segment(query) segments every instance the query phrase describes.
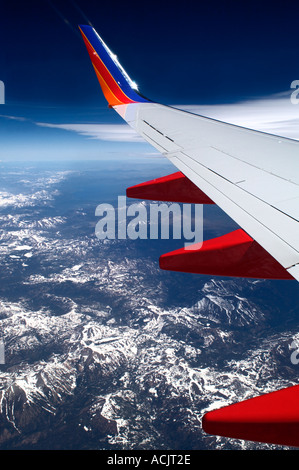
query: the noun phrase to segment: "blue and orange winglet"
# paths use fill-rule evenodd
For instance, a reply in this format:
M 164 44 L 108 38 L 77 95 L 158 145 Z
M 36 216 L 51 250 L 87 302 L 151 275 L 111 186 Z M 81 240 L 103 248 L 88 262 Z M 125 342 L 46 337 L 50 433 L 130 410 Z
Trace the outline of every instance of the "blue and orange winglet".
M 140 95 L 135 84 L 128 75 L 119 63 L 115 55 L 110 50 L 94 29 L 90 26 L 84 25 L 80 25 L 79 27 L 89 54 L 93 66 L 105 97 L 111 107 L 118 105 L 140 102 L 148 102 L 149 100 Z

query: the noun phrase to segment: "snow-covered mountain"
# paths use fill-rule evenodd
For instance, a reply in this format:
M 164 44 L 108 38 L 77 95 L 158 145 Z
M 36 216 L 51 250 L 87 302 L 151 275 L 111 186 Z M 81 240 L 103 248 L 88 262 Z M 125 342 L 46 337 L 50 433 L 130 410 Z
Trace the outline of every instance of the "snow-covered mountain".
M 203 412 L 249 397 L 297 383 L 297 366 L 291 362 L 291 344 L 298 332 L 296 294 L 296 285 L 261 281 L 222 279 L 163 272 L 158 269 L 157 246 L 149 240 L 137 243 L 128 240 L 100 241 L 94 235 L 95 220 L 94 215 L 98 194 L 85 190 L 89 197 L 79 203 L 73 196 L 71 179 L 80 177 L 84 184 L 85 171 L 64 171 L 52 169 L 23 167 L 13 175 L 11 169 L 4 169 L 2 180 L 4 189 L 0 196 L 0 243 L 1 281 L 0 310 L 1 332 L 5 347 L 5 364 L 0 366 L 0 449 L 44 448 L 57 449 L 220 449 L 267 448 L 271 446 L 208 436 L 200 429 Z M 102 168 L 93 178 L 104 178 Z

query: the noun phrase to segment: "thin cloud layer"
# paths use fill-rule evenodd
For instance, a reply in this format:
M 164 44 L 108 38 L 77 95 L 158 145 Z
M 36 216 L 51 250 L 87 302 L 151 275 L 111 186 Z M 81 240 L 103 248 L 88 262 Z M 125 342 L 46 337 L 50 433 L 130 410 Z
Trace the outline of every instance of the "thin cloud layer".
M 267 97 L 230 104 L 204 105 L 206 106 L 197 105 L 177 106 L 187 111 L 245 127 L 298 140 L 299 140 L 299 104 L 296 104 L 291 101 L 291 91 L 287 91 Z
M 46 127 L 71 131 L 75 132 L 88 138 L 106 141 L 123 142 L 134 142 L 143 141 L 140 137 L 133 129 L 128 126 L 124 124 L 117 125 L 111 124 L 56 124 L 37 122 L 36 125 Z

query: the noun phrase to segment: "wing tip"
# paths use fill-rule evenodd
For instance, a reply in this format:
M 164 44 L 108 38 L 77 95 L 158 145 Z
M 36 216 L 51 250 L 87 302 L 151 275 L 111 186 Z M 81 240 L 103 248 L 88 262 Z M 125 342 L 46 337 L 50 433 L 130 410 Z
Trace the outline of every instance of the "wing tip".
M 93 26 L 80 24 L 78 26 L 81 33 L 90 57 L 93 66 L 105 97 L 110 107 L 125 104 L 144 102 L 150 101 L 147 99 L 138 92 L 138 88 L 136 84 L 128 75 L 119 62 L 116 55 L 111 52 L 111 51 L 97 32 Z

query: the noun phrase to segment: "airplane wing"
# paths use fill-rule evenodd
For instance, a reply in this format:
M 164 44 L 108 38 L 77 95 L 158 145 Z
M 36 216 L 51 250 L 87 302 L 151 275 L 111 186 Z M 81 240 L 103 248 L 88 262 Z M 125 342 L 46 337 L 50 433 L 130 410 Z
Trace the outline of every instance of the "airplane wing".
M 299 142 L 294 140 L 249 129 L 201 116 L 153 102 L 140 94 L 136 85 L 124 70 L 115 56 L 91 26 L 79 26 L 98 79 L 109 105 L 148 142 L 170 160 L 179 171 L 173 174 L 128 188 L 127 196 L 146 199 L 216 204 L 238 224 L 240 229 L 212 240 L 208 240 L 189 249 L 183 248 L 161 256 L 160 265 L 162 269 L 228 276 L 299 280 Z M 206 433 L 299 447 L 299 386 L 294 386 L 246 401 L 206 413 L 203 419 L 203 427 Z
M 215 265 L 215 274 L 299 280 L 299 142 L 294 140 L 249 129 L 197 115 L 153 102 L 140 95 L 136 85 L 129 77 L 119 63 L 117 59 L 93 28 L 89 26 L 79 26 L 97 76 L 109 105 L 141 136 L 170 160 L 181 173 L 233 219 L 243 229 L 232 235 L 214 241 L 213 246 L 216 253 L 224 250 L 228 255 L 230 265 L 234 265 L 233 256 L 239 259 L 239 264 L 233 269 L 226 265 L 220 267 Z M 167 270 L 167 262 L 176 270 L 199 272 L 188 259 L 188 253 L 183 250 L 161 258 L 160 264 Z M 203 274 L 207 273 L 203 261 L 199 254 L 197 265 L 203 264 Z M 252 260 L 253 269 L 248 269 L 248 260 L 250 252 Z M 244 259 L 244 243 L 250 250 Z M 213 275 L 213 262 L 210 266 Z M 261 261 L 264 257 L 264 269 Z M 204 242 L 202 252 L 206 249 Z

